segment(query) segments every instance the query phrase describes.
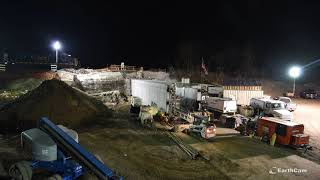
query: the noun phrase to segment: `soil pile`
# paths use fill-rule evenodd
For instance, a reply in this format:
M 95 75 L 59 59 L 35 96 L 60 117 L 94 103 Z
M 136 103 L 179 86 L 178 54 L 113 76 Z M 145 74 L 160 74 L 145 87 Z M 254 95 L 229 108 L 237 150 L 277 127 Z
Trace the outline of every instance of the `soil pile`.
M 40 117 L 47 117 L 56 123 L 64 125 L 71 128 L 77 128 L 92 123 L 97 115 L 110 115 L 111 111 L 101 102 L 71 87 L 62 81 L 56 80 L 48 80 L 43 82 L 40 86 L 19 98 L 15 101 L 7 105 L 0 109 L 0 130 L 5 131 L 22 130 L 35 127 Z

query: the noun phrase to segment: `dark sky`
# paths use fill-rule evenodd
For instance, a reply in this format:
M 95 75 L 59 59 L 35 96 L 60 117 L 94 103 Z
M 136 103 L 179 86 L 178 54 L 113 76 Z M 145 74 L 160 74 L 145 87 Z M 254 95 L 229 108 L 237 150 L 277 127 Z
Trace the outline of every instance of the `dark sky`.
M 185 1 L 165 3 L 161 1 L 153 1 L 143 2 L 131 1 L 127 2 L 121 1 L 42 1 L 22 1 L 18 3 L 11 1 L 1 1 L 0 20 L 1 25 L 0 34 L 0 48 L 7 48 L 12 55 L 21 55 L 39 54 L 46 55 L 53 52 L 49 44 L 54 40 L 62 41 L 64 51 L 78 57 L 84 65 L 99 67 L 109 64 L 124 61 L 128 64 L 155 67 L 159 66 L 165 67 L 176 58 L 179 45 L 185 41 L 197 44 L 198 49 L 194 54 L 207 57 L 223 52 L 229 48 L 241 48 L 249 42 L 254 48 L 255 61 L 259 61 L 258 65 L 283 66 L 292 63 L 304 64 L 320 57 L 320 1 L 279 1 L 239 0 L 231 1 L 225 0 L 202 3 L 195 1 L 190 2 Z

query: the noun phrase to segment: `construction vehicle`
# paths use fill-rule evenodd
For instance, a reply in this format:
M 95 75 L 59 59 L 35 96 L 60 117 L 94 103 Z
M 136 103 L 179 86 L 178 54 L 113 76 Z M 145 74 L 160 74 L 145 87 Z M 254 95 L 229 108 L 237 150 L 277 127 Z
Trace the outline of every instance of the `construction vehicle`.
M 262 97 L 260 98 L 252 98 L 250 101 L 250 106 L 252 106 L 258 114 L 262 113 L 265 115 L 270 116 L 277 117 L 283 120 L 291 121 L 293 118 L 293 114 L 285 108 L 284 102 L 277 100 L 270 99 L 270 97 Z
M 32 171 L 39 169 L 47 170 L 53 174 L 49 179 L 62 180 L 70 180 L 75 179 L 89 172 L 95 175 L 99 179 L 104 179 L 113 180 L 122 178 L 115 175 L 114 172 L 99 160 L 92 154 L 82 147 L 78 142 L 78 137 L 76 132 L 72 130 L 68 130 L 67 128 L 56 125 L 47 118 L 44 117 L 39 120 L 39 127 L 27 130 L 21 133 L 21 144 L 24 151 L 27 155 L 31 156 L 32 161 L 24 161 L 18 162 L 12 165 L 9 170 L 9 174 L 13 179 L 22 180 L 32 180 Z
M 304 125 L 302 124 L 290 121 L 284 121 L 277 118 L 271 117 L 263 117 L 259 119 L 257 124 L 256 135 L 262 138 L 263 140 L 268 141 L 275 133 L 276 135 L 276 143 L 282 145 L 290 146 L 296 148 L 302 147 L 306 148 L 310 148 L 309 143 L 309 135 L 305 135 L 304 132 Z
M 209 117 L 205 116 L 197 115 L 194 116 L 194 121 L 190 125 L 188 129 L 185 130 L 188 132 L 198 133 L 202 138 L 206 139 L 210 139 L 215 137 L 216 135 L 216 128 L 215 124 L 211 122 Z
M 175 131 L 180 131 L 190 133 L 194 133 L 199 134 L 202 138 L 206 139 L 210 139 L 215 137 L 216 135 L 216 127 L 214 123 L 210 120 L 210 115 L 201 115 L 204 113 L 199 112 L 189 113 L 185 113 L 181 111 L 178 111 L 178 117 L 185 121 L 181 121 L 177 124 L 175 124 L 175 128 L 174 126 Z

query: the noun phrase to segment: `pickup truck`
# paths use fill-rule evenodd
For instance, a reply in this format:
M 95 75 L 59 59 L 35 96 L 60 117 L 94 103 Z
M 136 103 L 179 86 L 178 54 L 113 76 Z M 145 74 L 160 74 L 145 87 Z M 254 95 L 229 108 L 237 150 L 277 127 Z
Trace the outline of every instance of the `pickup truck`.
M 297 104 L 296 103 L 292 103 L 294 102 L 288 97 L 277 97 L 273 99 L 278 100 L 284 102 L 284 105 L 285 109 L 286 109 L 291 112 L 295 111 L 297 107 Z

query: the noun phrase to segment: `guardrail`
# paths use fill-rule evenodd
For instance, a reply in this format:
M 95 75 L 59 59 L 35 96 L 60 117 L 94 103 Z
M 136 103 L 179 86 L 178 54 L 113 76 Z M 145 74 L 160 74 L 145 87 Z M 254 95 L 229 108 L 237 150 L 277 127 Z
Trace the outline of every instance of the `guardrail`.
M 0 71 L 5 72 L 6 70 L 6 64 L 0 64 Z

